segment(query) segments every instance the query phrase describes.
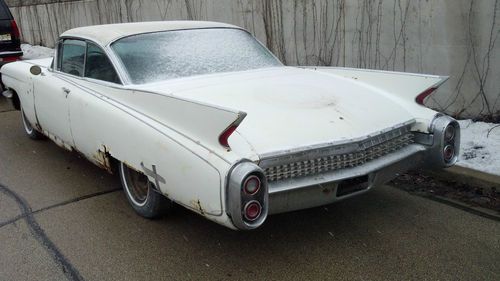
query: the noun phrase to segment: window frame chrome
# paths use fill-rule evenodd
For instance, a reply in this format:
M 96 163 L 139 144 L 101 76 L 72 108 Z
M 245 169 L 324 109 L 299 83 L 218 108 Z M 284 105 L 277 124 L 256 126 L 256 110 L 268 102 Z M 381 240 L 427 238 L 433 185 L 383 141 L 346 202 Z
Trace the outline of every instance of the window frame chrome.
M 59 38 L 56 45 L 53 61 L 53 66 L 47 69 L 55 74 L 61 75 L 94 83 L 117 88 L 122 88 L 127 85 L 124 81 L 122 74 L 116 66 L 116 62 L 111 55 L 112 53 L 105 46 L 104 48 L 99 44 L 90 38 L 82 37 L 68 36 L 64 36 Z M 112 65 L 112 66 L 120 81 L 120 83 L 116 83 L 88 77 L 85 77 L 86 57 L 87 55 L 88 43 L 91 43 L 100 49 L 106 56 Z M 84 67 L 82 76 L 78 76 L 64 72 L 60 70 L 61 64 L 60 66 L 61 60 L 60 62 L 59 52 L 61 44 L 63 44 L 64 40 L 76 40 L 83 41 L 85 44 Z
M 86 60 L 87 52 L 87 44 L 85 40 L 74 38 L 63 38 L 58 41 L 58 42 L 56 50 L 57 50 L 54 57 L 57 63 L 56 64 L 56 71 L 69 75 L 76 77 L 80 77 L 80 78 L 84 77 L 85 71 Z M 82 70 L 82 75 L 80 76 L 61 71 L 62 65 L 62 57 L 58 56 L 60 55 L 62 56 L 64 52 L 60 54 L 59 53 L 59 49 L 62 47 L 64 51 L 64 45 L 66 40 L 79 41 L 83 43 L 84 51 L 84 56 Z M 76 44 L 67 44 L 70 45 L 78 45 Z

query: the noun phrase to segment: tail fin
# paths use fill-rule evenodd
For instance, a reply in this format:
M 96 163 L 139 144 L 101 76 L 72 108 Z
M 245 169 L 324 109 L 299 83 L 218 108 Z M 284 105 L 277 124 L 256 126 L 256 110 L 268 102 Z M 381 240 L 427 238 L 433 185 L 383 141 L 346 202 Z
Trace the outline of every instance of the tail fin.
M 113 97 L 127 104 L 136 110 L 182 134 L 196 142 L 202 143 L 216 149 L 230 150 L 227 139 L 245 117 L 246 113 L 239 111 L 215 106 L 194 101 L 186 100 L 164 94 L 135 90 L 134 93 L 129 95 L 124 95 Z
M 373 70 L 345 68 L 325 67 L 312 67 L 308 69 L 313 69 L 317 71 L 340 76 L 358 81 L 377 88 L 384 91 L 398 96 L 406 100 L 411 100 L 423 105 L 424 99 L 432 93 L 445 82 L 449 79 L 445 76 L 425 75 L 419 74 Z

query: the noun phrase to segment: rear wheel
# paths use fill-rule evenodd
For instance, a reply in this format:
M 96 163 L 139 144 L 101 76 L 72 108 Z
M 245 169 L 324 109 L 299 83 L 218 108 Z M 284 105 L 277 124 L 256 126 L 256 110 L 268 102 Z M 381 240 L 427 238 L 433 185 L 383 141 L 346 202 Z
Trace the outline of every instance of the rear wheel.
M 173 203 L 159 192 L 144 174 L 129 167 L 123 163 L 119 163 L 119 175 L 126 195 L 129 202 L 138 214 L 146 218 L 157 218 L 167 213 L 172 207 Z
M 21 111 L 23 126 L 25 131 L 29 138 L 33 139 L 34 140 L 40 140 L 45 138 L 46 137 L 35 129 L 33 127 L 29 121 L 26 117 L 21 107 Z

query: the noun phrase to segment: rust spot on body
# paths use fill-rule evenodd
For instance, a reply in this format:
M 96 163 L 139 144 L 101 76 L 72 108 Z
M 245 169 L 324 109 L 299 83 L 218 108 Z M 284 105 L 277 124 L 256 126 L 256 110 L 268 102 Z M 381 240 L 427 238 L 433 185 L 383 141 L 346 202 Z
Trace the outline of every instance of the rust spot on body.
M 199 199 L 197 200 L 192 200 L 191 202 L 191 206 L 196 210 L 202 215 L 205 215 L 205 212 L 202 207 L 201 202 Z
M 93 158 L 96 160 L 100 167 L 101 167 L 111 173 L 112 173 L 112 169 L 110 161 L 110 156 L 109 151 L 105 145 L 103 145 L 102 147 L 102 151 L 101 149 L 98 150 L 96 155 L 93 155 Z

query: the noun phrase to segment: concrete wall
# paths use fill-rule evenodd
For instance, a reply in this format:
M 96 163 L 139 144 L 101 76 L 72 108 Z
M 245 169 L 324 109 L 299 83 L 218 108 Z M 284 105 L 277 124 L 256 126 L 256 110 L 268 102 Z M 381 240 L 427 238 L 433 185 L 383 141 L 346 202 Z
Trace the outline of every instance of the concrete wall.
M 96 24 L 137 21 L 187 19 L 222 21 L 245 27 L 264 43 L 288 65 L 332 65 L 436 74 L 452 76 L 450 81 L 428 101 L 428 105 L 456 116 L 469 117 L 500 115 L 500 44 L 497 40 L 500 34 L 500 0 L 261 0 L 88 0 L 84 1 L 66 0 L 7 0 L 23 34 L 24 42 L 52 46 L 60 33 L 72 27 Z

